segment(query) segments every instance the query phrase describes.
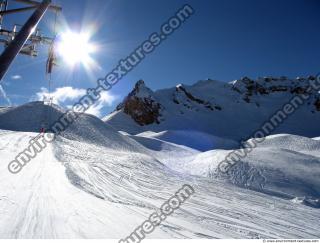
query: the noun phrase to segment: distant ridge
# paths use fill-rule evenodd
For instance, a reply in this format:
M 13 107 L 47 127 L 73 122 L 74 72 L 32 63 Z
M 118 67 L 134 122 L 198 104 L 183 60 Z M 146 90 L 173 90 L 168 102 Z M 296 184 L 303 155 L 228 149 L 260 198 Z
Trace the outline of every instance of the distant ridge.
M 134 134 L 149 130 L 156 132 L 167 130 L 191 130 L 208 133 L 212 135 L 237 140 L 245 138 L 258 128 L 269 118 L 295 95 L 308 94 L 311 98 L 280 126 L 276 129 L 275 133 L 285 133 L 311 137 L 320 137 L 319 123 L 320 125 L 320 94 L 316 90 L 308 91 L 311 82 L 315 81 L 316 77 L 310 76 L 306 78 L 290 79 L 286 77 L 265 77 L 254 80 L 247 77 L 228 83 L 212 80 L 202 80 L 193 85 L 186 85 L 180 84 L 173 88 L 153 91 L 141 80 L 137 82 L 133 90 L 117 108 L 114 112 L 102 119 L 119 130 Z

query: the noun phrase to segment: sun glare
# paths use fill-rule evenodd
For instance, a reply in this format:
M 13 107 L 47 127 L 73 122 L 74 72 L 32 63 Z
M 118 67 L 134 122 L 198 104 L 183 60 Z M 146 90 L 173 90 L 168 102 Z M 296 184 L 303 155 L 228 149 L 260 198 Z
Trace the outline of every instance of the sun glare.
M 91 42 L 90 44 L 90 35 L 82 33 L 67 32 L 63 34 L 62 34 L 60 39 L 58 43 L 58 52 L 61 57 L 70 65 L 74 65 L 80 63 L 86 65 L 92 61 L 90 54 L 94 53 L 96 48 L 95 47 Z

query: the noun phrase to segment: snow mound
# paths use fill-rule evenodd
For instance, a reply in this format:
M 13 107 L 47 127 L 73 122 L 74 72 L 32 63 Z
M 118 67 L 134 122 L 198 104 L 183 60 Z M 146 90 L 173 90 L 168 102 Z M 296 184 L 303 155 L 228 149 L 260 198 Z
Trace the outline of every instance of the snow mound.
M 218 168 L 220 162 L 224 161 L 227 155 L 233 151 L 221 150 L 210 151 L 196 155 L 193 160 L 186 164 L 182 172 L 195 175 L 213 178 L 218 178 L 226 180 L 238 186 L 250 189 L 275 196 L 291 199 L 296 198 L 304 198 L 305 204 L 316 207 L 320 207 L 319 201 L 320 197 L 320 156 L 315 156 L 314 150 L 319 149 L 319 142 L 308 138 L 290 135 L 269 136 L 266 141 L 233 166 L 226 174 L 221 173 Z M 243 154 L 244 150 L 237 150 L 238 154 Z M 314 141 L 313 145 L 310 141 Z
M 258 149 L 254 150 L 247 158 L 243 159 L 233 167 L 231 169 L 228 173 L 229 180 L 234 184 L 259 191 L 269 194 L 286 198 L 299 197 L 303 197 L 320 198 L 320 180 L 319 176 L 320 172 L 320 158 L 305 154 L 283 149 L 279 149 L 275 148 Z
M 265 141 L 261 143 L 258 144 L 258 147 L 265 147 L 263 148 L 271 147 L 275 147 L 283 149 L 286 149 L 294 151 L 320 151 L 320 142 L 315 139 L 294 135 L 284 134 L 280 134 L 278 135 L 274 135 L 267 137 Z
M 52 107 L 44 105 L 43 102 L 34 102 L 23 105 L 6 110 L 0 114 L 0 129 L 15 131 L 30 132 L 40 132 L 41 128 L 44 126 L 47 121 L 54 121 L 58 119 L 62 113 L 62 112 Z
M 62 137 L 73 140 L 82 141 L 105 146 L 110 148 L 140 151 L 144 149 L 141 145 L 128 137 L 121 134 L 109 125 L 105 123 L 95 116 L 85 114 L 81 114 L 72 124 L 67 127 L 67 129 L 60 134 Z M 65 113 L 62 109 L 55 105 L 51 106 L 44 105 L 44 102 L 33 102 L 10 109 L 5 112 L 0 114 L 0 129 L 13 131 L 32 132 L 40 133 L 41 129 L 45 127 L 51 127 L 50 124 L 54 124 Z
M 120 111 L 117 111 L 102 119 L 106 124 L 110 124 L 113 127 L 119 131 L 125 132 L 133 135 L 141 132 L 141 128 L 135 123 L 133 119 L 130 119 L 129 115 L 126 114 Z
M 172 143 L 185 146 L 200 151 L 206 151 L 216 149 L 233 149 L 239 147 L 238 143 L 232 140 L 222 138 L 201 132 L 195 131 L 176 130 L 174 131 L 165 131 L 157 133 L 150 132 L 150 131 L 136 135 L 142 137 L 155 138 Z

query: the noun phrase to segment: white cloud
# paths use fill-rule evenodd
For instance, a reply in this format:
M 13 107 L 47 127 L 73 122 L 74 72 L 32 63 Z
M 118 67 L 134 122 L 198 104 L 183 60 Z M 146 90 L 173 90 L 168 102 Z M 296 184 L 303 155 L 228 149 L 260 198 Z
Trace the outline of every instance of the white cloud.
M 118 99 L 118 97 L 113 95 L 109 92 L 102 92 L 101 94 L 101 98 L 92 106 L 88 109 L 86 113 L 94 115 L 98 117 L 100 117 L 104 114 L 102 114 L 102 109 L 108 106 L 112 106 L 114 102 Z
M 64 106 L 68 108 L 72 107 L 73 104 L 77 102 L 87 93 L 86 89 L 79 89 L 71 87 L 61 87 L 63 88 L 58 88 L 53 92 L 50 93 L 50 97 L 53 99 L 53 103 L 58 104 L 56 105 Z M 87 114 L 91 114 L 100 117 L 103 115 L 102 112 L 103 108 L 105 108 L 110 106 L 119 98 L 109 92 L 103 92 L 100 94 L 101 98 L 91 107 L 86 111 Z M 42 101 L 49 97 L 49 93 L 47 89 L 45 88 L 41 88 L 41 91 L 37 93 L 35 99 L 38 100 Z
M 58 105 L 63 105 L 61 104 L 69 101 L 73 101 L 77 99 L 79 99 L 86 94 L 86 90 L 84 89 L 78 89 L 71 87 L 61 87 L 63 88 L 58 88 L 53 92 L 50 93 L 50 97 L 54 98 L 53 99 L 53 103 L 57 104 Z M 37 100 L 41 100 L 42 101 L 49 97 L 49 91 L 45 88 L 42 87 L 40 92 L 39 92 L 36 94 Z
M 10 79 L 17 80 L 22 79 L 22 76 L 20 75 L 14 75 L 10 77 L 12 78 Z

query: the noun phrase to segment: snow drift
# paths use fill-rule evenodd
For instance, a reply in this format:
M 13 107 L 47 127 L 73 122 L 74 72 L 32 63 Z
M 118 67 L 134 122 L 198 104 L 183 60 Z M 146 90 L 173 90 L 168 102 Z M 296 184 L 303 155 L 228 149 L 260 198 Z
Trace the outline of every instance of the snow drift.
M 213 178 L 221 178 L 238 186 L 254 190 L 275 196 L 290 199 L 299 198 L 303 198 L 303 202 L 309 206 L 320 207 L 320 177 L 320 141 L 316 141 L 308 138 L 291 135 L 277 135 L 269 137 L 249 154 L 229 170 L 227 174 L 221 173 L 218 168 L 219 165 L 231 151 L 225 150 L 216 150 L 203 153 L 197 155 L 184 165 L 183 171 L 190 174 Z

